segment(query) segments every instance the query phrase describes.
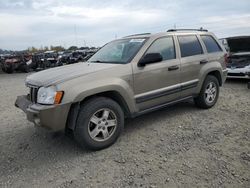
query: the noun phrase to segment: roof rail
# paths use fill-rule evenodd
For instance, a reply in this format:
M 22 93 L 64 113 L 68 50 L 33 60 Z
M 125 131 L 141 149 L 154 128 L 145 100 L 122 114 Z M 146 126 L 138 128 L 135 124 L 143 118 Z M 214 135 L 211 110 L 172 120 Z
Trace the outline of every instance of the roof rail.
M 183 31 L 199 31 L 208 32 L 208 30 L 201 28 L 199 29 L 170 29 L 166 32 L 170 32 Z
M 130 35 L 123 37 L 123 38 L 135 36 L 146 35 L 152 34 L 150 33 L 142 33 L 140 34 L 136 34 Z

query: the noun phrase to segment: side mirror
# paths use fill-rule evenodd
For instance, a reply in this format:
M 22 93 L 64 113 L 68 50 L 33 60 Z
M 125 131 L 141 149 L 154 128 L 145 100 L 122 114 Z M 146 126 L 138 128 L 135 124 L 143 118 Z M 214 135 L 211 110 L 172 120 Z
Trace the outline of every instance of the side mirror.
M 141 59 L 138 63 L 138 67 L 142 67 L 146 65 L 147 64 L 155 63 L 157 62 L 161 62 L 163 59 L 162 55 L 159 53 L 149 53 L 147 54 L 141 58 Z

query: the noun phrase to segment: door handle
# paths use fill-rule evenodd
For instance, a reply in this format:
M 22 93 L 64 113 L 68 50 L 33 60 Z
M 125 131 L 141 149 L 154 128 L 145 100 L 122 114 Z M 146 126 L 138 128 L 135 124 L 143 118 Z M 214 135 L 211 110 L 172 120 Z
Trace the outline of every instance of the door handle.
M 179 66 L 175 65 L 177 66 L 170 66 L 168 69 L 168 71 L 178 70 L 179 68 Z
M 205 60 L 201 60 L 200 63 L 200 64 L 204 64 L 208 63 L 208 60 L 204 59 Z

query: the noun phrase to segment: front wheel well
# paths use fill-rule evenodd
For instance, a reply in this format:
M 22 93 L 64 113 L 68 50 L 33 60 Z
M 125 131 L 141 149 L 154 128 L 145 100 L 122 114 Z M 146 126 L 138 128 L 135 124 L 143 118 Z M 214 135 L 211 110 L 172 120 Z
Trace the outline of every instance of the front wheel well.
M 123 97 L 116 91 L 105 91 L 107 92 L 98 93 L 87 97 L 82 100 L 82 101 L 75 103 L 72 104 L 68 115 L 66 129 L 74 130 L 75 128 L 76 121 L 78 117 L 78 115 L 81 105 L 84 105 L 85 102 L 93 98 L 98 97 L 106 97 L 111 99 L 118 103 L 121 107 L 124 113 L 125 117 L 130 117 L 131 115 L 130 111 Z
M 81 104 L 81 105 L 88 100 L 95 97 L 106 97 L 111 99 L 118 103 L 120 105 L 124 112 L 125 117 L 129 117 L 130 115 L 130 111 L 127 105 L 127 104 L 122 96 L 116 91 L 105 91 L 107 92 L 103 92 L 92 95 L 87 97 L 79 103 Z
M 217 69 L 216 71 L 212 71 L 207 74 L 207 75 L 211 75 L 215 76 L 218 80 L 219 84 L 219 86 L 222 86 L 222 78 L 220 73 Z

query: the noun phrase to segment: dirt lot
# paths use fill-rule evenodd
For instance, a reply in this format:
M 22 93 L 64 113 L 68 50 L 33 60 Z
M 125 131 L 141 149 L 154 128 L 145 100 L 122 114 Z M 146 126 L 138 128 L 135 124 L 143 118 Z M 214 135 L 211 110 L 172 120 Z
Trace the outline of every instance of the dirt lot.
M 250 91 L 246 86 L 246 81 L 228 81 L 222 89 L 219 100 L 216 106 L 209 110 L 201 110 L 196 108 L 191 101 L 182 103 L 164 110 L 158 111 L 126 122 L 125 130 L 118 142 L 109 148 L 98 152 L 90 152 L 83 150 L 76 145 L 73 140 L 67 137 L 62 133 L 52 133 L 35 127 L 26 120 L 24 113 L 14 107 L 14 102 L 17 95 L 25 93 L 24 79 L 28 74 L 0 74 L 0 176 L 0 187 L 250 187 Z

